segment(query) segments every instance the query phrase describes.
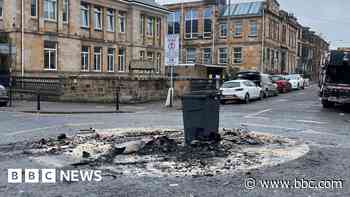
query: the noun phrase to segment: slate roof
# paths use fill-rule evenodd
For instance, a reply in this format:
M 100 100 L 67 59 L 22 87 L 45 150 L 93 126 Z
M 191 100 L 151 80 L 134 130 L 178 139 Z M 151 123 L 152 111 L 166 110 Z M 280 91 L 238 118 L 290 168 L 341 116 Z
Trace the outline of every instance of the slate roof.
M 164 10 L 168 10 L 167 8 L 161 5 L 156 2 L 154 1 L 156 0 L 128 0 L 128 2 L 134 2 L 142 4 L 156 8 Z
M 220 15 L 221 17 L 225 17 L 232 16 L 230 17 L 239 16 L 261 15 L 264 3 L 265 2 L 259 1 L 255 2 L 251 2 L 232 4 L 226 5 L 220 8 Z

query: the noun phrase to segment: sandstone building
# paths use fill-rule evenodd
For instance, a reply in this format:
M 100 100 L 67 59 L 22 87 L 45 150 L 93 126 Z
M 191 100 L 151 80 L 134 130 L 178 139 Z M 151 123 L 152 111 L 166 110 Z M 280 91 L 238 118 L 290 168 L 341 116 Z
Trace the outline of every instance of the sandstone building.
M 10 44 L 11 53 L 5 50 L 9 55 L 12 75 L 28 77 L 57 77 L 74 78 L 75 88 L 68 87 L 70 82 L 65 83 L 65 89 L 76 91 L 65 92 L 69 98 L 80 97 L 89 97 L 99 95 L 103 97 L 111 97 L 106 91 L 108 85 L 99 81 L 109 81 L 123 77 L 124 82 L 139 80 L 130 76 L 134 73 L 146 73 L 153 76 L 152 80 L 163 77 L 164 71 L 164 47 L 166 28 L 166 18 L 169 13 L 167 9 L 159 5 L 152 0 L 0 0 L 0 29 L 2 45 Z M 140 89 L 136 84 L 140 84 L 136 81 L 125 94 L 131 92 L 138 97 L 148 93 L 132 92 Z M 81 83 L 90 83 L 88 85 Z
M 270 0 L 236 3 L 234 0 L 230 1 L 209 1 L 204 0 L 181 3 L 171 4 L 166 4 L 166 7 L 173 12 L 168 18 L 168 34 L 180 34 L 181 40 L 181 55 L 180 59 L 182 63 L 193 63 L 223 65 L 227 66 L 228 73 L 233 73 L 239 70 L 256 70 L 268 73 L 293 73 L 297 72 L 298 64 L 301 60 L 300 54 L 302 49 L 301 43 L 303 28 L 292 14 L 280 9 L 279 3 L 275 0 Z

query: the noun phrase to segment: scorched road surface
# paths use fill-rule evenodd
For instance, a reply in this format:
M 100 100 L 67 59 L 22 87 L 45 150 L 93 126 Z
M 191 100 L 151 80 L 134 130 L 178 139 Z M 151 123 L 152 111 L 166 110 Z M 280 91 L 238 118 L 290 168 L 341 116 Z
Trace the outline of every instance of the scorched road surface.
M 294 161 L 277 166 L 242 173 L 228 176 L 200 177 L 196 178 L 190 177 L 128 177 L 122 176 L 115 178 L 106 176 L 101 183 L 70 183 L 42 184 L 7 184 L 7 168 L 42 168 L 47 166 L 34 165 L 29 159 L 19 158 L 11 160 L 0 159 L 1 178 L 0 176 L 0 196 L 90 196 L 189 196 L 207 197 L 216 196 L 250 196 L 254 197 L 309 196 L 321 197 L 328 196 L 350 196 L 350 115 L 349 110 L 339 108 L 333 109 L 322 109 L 317 93 L 317 86 L 302 91 L 298 91 L 261 101 L 254 102 L 249 105 L 229 104 L 221 107 L 220 120 L 221 127 L 231 128 L 243 125 L 254 131 L 265 132 L 305 141 L 310 147 L 310 152 L 305 156 Z M 38 115 L 9 112 L 0 112 L 0 143 L 3 144 L 46 137 L 54 137 L 61 133 L 74 134 L 80 129 L 84 129 L 92 127 L 99 129 L 138 127 L 164 128 L 182 128 L 182 113 L 178 110 L 165 109 L 157 103 L 143 105 L 144 110 L 126 114 L 98 114 L 62 115 Z M 283 181 L 283 186 L 270 185 L 264 180 Z M 338 180 L 342 180 L 342 188 L 332 189 L 330 185 L 333 180 L 333 187 L 339 187 Z M 320 186 L 328 189 L 314 188 Z

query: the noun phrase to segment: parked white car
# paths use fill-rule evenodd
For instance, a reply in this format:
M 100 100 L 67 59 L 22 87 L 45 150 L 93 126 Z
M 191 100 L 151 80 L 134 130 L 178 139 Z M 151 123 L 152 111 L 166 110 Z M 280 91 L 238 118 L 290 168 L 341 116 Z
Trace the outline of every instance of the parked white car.
M 292 87 L 292 89 L 304 89 L 305 87 L 304 80 L 301 75 L 297 74 L 293 74 L 295 75 L 290 75 L 286 76 L 286 77 L 291 85 Z
M 256 99 L 263 99 L 264 95 L 262 88 L 258 87 L 254 82 L 247 80 L 232 80 L 234 81 L 229 81 L 224 83 L 220 89 L 221 96 L 220 99 L 222 103 L 224 103 L 229 100 L 235 100 L 244 101 L 244 103 L 248 104 L 251 100 Z

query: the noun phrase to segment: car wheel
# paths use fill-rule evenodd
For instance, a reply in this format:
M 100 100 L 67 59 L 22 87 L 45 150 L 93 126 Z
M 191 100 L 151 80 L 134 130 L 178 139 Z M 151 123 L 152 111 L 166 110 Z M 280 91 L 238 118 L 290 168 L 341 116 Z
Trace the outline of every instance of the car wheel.
M 327 101 L 328 100 L 322 100 L 323 109 L 324 108 L 330 108 L 334 107 L 335 103 Z
M 250 98 L 249 94 L 246 94 L 245 97 L 244 102 L 245 104 L 249 104 L 250 102 Z

